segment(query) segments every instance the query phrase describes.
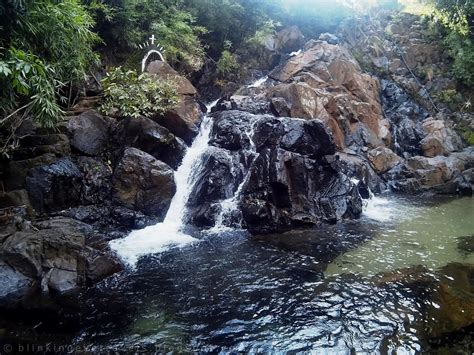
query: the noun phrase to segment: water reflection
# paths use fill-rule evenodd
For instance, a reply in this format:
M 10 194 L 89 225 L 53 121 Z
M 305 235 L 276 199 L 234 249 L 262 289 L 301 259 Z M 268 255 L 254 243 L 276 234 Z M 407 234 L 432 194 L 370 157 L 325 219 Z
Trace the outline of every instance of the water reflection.
M 414 353 L 432 347 L 433 323 L 427 323 L 427 317 L 447 317 L 432 310 L 445 308 L 442 297 L 447 293 L 439 293 L 439 268 L 452 261 L 472 262 L 472 253 L 460 253 L 458 237 L 472 235 L 472 200 L 467 199 L 438 204 L 423 205 L 397 199 L 398 209 L 410 208 L 410 216 L 401 223 L 395 219 L 383 223 L 367 217 L 358 222 L 324 227 L 316 230 L 255 238 L 239 232 L 203 236 L 203 240 L 194 246 L 144 258 L 137 264 L 137 269 L 108 280 L 89 293 L 90 313 L 75 343 L 87 346 L 90 351 L 121 350 L 136 350 L 189 352 L 193 350 L 223 352 L 317 351 L 322 353 L 381 352 Z M 471 284 L 467 276 L 473 267 L 455 265 L 443 271 L 447 280 L 459 278 L 462 287 Z M 471 338 L 469 334 L 450 347 L 460 351 L 468 349 Z M 455 289 L 446 283 L 448 293 Z M 405 267 L 394 273 L 389 270 Z

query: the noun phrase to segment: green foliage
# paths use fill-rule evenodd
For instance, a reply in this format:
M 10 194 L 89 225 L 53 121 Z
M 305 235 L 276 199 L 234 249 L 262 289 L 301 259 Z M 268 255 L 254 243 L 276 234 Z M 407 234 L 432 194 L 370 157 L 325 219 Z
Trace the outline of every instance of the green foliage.
M 454 65 L 453 67 L 456 78 L 465 84 L 470 87 L 474 87 L 474 44 L 471 38 L 465 37 L 452 30 L 446 38 L 444 42 L 449 49 L 449 53 L 454 59 Z
M 168 62 L 176 67 L 180 66 L 184 69 L 189 71 L 198 70 L 202 66 L 205 54 L 205 50 L 200 38 L 206 31 L 204 27 L 195 24 L 195 19 L 190 12 L 183 8 L 182 1 L 178 0 L 146 0 L 142 1 L 130 0 L 105 0 L 106 10 L 99 9 L 96 13 L 97 22 L 96 29 L 108 47 L 112 47 L 116 50 L 129 53 L 135 50 L 137 45 L 145 42 L 153 33 L 159 43 L 165 50 L 165 56 Z
M 447 31 L 444 42 L 448 48 L 451 56 L 454 60 L 454 64 L 453 68 L 456 78 L 469 87 L 474 87 L 474 44 L 473 31 L 474 1 L 430 0 L 432 8 L 431 17 L 433 22 L 442 24 Z
M 21 45 L 42 56 L 48 63 L 54 67 L 59 79 L 65 82 L 72 82 L 84 79 L 90 65 L 98 61 L 98 57 L 94 53 L 91 47 L 99 41 L 99 37 L 91 30 L 93 26 L 93 20 L 84 7 L 75 0 L 64 0 L 60 2 L 40 0 L 34 2 L 28 9 L 28 15 L 21 19 L 21 27 L 13 45 Z
M 91 64 L 95 62 L 97 58 L 92 49 L 93 45 L 99 41 L 98 36 L 91 31 L 94 22 L 86 9 L 78 0 L 66 0 L 62 1 L 48 0 L 8 0 L 0 6 L 0 14 L 3 22 L 0 31 L 0 43 L 5 49 L 0 55 L 2 71 L 2 88 L 6 88 L 0 94 L 3 115 L 7 115 L 19 107 L 22 107 L 37 118 L 40 123 L 47 127 L 52 127 L 59 121 L 62 112 L 59 103 L 64 99 L 60 94 L 65 84 L 72 85 L 83 80 Z
M 15 96 L 27 98 L 29 102 L 23 106 L 29 110 L 41 124 L 46 127 L 54 127 L 60 118 L 62 112 L 56 100 L 55 89 L 60 83 L 55 82 L 53 78 L 55 73 L 53 68 L 44 64 L 39 58 L 32 54 L 12 48 L 11 47 L 6 60 L 0 60 L 0 82 L 6 90 L 8 96 L 3 98 L 5 105 L 1 108 L 4 115 L 14 109 Z
M 195 19 L 188 13 L 181 11 L 176 11 L 166 18 L 162 18 L 152 24 L 152 30 L 159 40 L 161 46 L 165 47 L 165 56 L 168 61 L 176 66 L 181 63 L 185 63 L 191 70 L 197 70 L 202 67 L 205 55 L 204 48 L 198 36 L 207 32 L 204 27 L 194 25 Z
M 219 73 L 220 74 L 225 76 L 226 75 L 236 70 L 239 66 L 236 59 L 234 54 L 232 54 L 229 50 L 225 49 L 222 53 L 220 58 L 217 63 L 217 69 Z
M 247 37 L 246 43 L 252 48 L 256 48 L 260 47 L 264 45 L 267 38 L 272 35 L 277 31 L 275 31 L 276 27 L 280 24 L 274 21 L 270 19 L 270 20 L 265 21 L 257 30 L 254 34 L 248 38 Z
M 456 128 L 458 132 L 463 138 L 467 144 L 473 146 L 474 144 L 474 132 L 471 127 L 470 125 L 465 122 L 461 122 L 461 124 L 456 127 Z
M 204 41 L 208 44 L 208 53 L 212 58 L 216 59 L 220 57 L 222 52 L 225 48 L 224 43 L 229 40 L 236 49 L 240 48 L 245 42 L 247 38 L 253 35 L 257 30 L 260 24 L 264 22 L 271 16 L 266 9 L 268 1 L 262 0 L 183 0 L 183 7 L 194 15 L 198 24 L 206 28 L 209 32 L 203 36 Z
M 118 67 L 113 70 L 102 80 L 102 84 L 104 91 L 104 101 L 100 109 L 105 114 L 117 113 L 122 116 L 127 116 L 136 117 L 141 115 L 146 116 L 150 116 L 157 113 L 162 114 L 175 107 L 179 103 L 179 98 L 176 89 L 168 82 L 163 82 L 159 83 L 152 75 L 145 73 L 139 75 L 135 70 L 128 70 Z

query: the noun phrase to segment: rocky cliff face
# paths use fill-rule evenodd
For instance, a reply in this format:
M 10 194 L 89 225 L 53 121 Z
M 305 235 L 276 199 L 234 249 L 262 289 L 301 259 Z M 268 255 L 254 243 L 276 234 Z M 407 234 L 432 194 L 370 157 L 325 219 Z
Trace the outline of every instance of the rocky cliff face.
M 460 106 L 457 110 L 444 102 L 442 93 L 457 87 L 467 100 L 473 92 L 456 84 L 450 73 L 450 61 L 440 45 L 431 41 L 424 26 L 417 18 L 407 14 L 390 15 L 385 13 L 379 18 L 352 20 L 343 24 L 337 36 L 325 34 L 321 36 L 321 40 L 310 40 L 304 47 L 302 52 L 283 62 L 269 74 L 269 79 L 261 88 L 242 88 L 227 100 L 218 105 L 218 109 L 237 109 L 255 113 L 269 113 L 279 117 L 287 116 L 309 120 L 320 119 L 330 131 L 337 147 L 338 157 L 352 173 L 352 177 L 359 179 L 366 186 L 376 192 L 389 188 L 404 193 L 438 193 L 458 195 L 472 195 L 473 151 L 458 133 L 461 128 L 473 132 L 473 115 Z

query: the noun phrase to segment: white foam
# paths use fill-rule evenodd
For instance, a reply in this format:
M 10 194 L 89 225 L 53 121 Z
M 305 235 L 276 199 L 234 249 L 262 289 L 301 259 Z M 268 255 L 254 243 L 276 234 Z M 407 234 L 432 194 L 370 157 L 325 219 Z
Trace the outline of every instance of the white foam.
M 394 207 L 393 203 L 391 204 L 389 200 L 385 198 L 371 195 L 370 199 L 364 201 L 363 214 L 367 217 L 374 220 L 382 222 L 390 221 L 395 215 Z
M 263 77 L 257 80 L 253 83 L 247 86 L 249 88 L 255 88 L 260 86 L 265 83 L 268 79 L 268 76 L 264 76 L 266 77 Z
M 175 173 L 176 192 L 172 200 L 166 216 L 163 222 L 143 229 L 131 232 L 126 238 L 111 241 L 110 246 L 112 250 L 116 251 L 123 261 L 133 267 L 141 256 L 149 254 L 162 252 L 172 247 L 181 247 L 198 240 L 181 232 L 186 214 L 186 204 L 195 182 L 194 177 L 200 163 L 202 154 L 207 150 L 212 123 L 210 118 L 207 114 L 202 121 L 199 133 L 192 145 L 188 148 L 181 164 Z M 208 111 L 217 104 L 217 100 L 208 105 Z
M 296 56 L 302 53 L 302 49 L 300 49 L 300 50 L 292 52 L 288 55 L 291 57 Z
M 126 238 L 114 240 L 110 242 L 111 249 L 116 251 L 122 260 L 130 266 L 135 266 L 140 257 L 145 255 L 163 252 L 173 247 L 182 247 L 196 241 L 196 239 L 179 231 L 179 226 L 175 224 L 165 223 L 163 222 L 143 229 L 131 232 Z

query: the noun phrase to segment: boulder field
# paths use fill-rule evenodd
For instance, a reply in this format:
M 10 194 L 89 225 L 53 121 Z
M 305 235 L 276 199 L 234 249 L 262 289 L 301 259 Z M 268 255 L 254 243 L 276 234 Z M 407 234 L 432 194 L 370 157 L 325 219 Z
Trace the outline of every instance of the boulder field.
M 362 212 L 362 199 L 385 190 L 411 194 L 430 193 L 471 196 L 474 179 L 474 148 L 468 146 L 459 133 L 459 126 L 472 127 L 472 113 L 451 110 L 436 99 L 435 92 L 453 86 L 451 79 L 441 75 L 423 82 L 412 76 L 415 69 L 437 66 L 439 72 L 446 68 L 446 57 L 423 37 L 415 20 L 409 16 L 401 22 L 365 28 L 363 21 L 344 25 L 337 35 L 327 34 L 303 44 L 301 35 L 295 28 L 268 42 L 268 50 L 278 52 L 279 64 L 268 73 L 268 79 L 259 86 L 242 86 L 234 92 L 221 98 L 210 114 L 213 120 L 209 146 L 194 174 L 194 186 L 188 202 L 188 222 L 202 228 L 212 227 L 220 218 L 229 226 L 240 226 L 255 234 L 267 234 L 359 217 Z M 149 117 L 105 117 L 92 110 L 70 117 L 54 132 L 40 127 L 29 119 L 19 129 L 20 143 L 10 158 L 1 160 L 3 192 L 0 196 L 0 274 L 0 307 L 54 308 L 77 298 L 81 290 L 121 270 L 121 263 L 109 250 L 106 241 L 163 220 L 176 190 L 174 173 L 197 133 L 204 113 L 198 92 L 190 81 L 163 62 L 152 62 L 147 70 L 158 78 L 172 78 L 176 83 L 180 98 L 179 105 L 166 114 Z M 383 42 L 383 50 L 376 50 L 354 36 L 347 26 L 354 26 L 374 35 L 391 31 Z M 226 210 L 224 201 L 235 202 L 236 209 Z M 415 38 L 402 38 L 398 26 Z M 396 45 L 406 51 L 402 57 L 392 48 Z

